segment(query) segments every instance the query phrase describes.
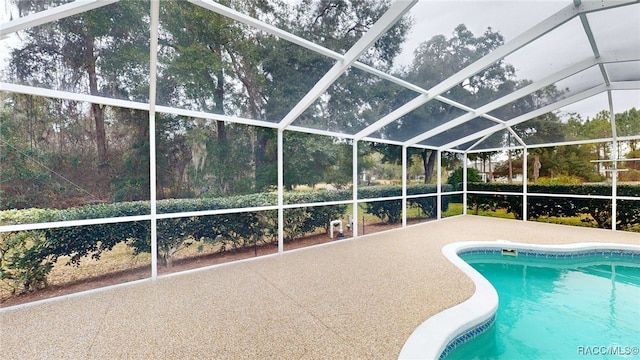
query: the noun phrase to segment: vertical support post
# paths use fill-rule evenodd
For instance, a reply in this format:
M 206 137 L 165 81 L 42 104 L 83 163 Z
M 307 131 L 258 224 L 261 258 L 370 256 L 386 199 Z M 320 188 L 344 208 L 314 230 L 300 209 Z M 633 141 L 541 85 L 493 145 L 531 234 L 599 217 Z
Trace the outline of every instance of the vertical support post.
M 611 195 L 612 193 L 611 220 L 612 224 L 611 224 L 613 232 L 617 230 L 616 222 L 617 224 L 617 184 L 619 171 L 618 170 L 618 150 L 617 148 L 618 144 L 616 139 L 614 138 L 612 142 L 612 190 Z
M 277 171 L 278 183 L 277 190 L 278 212 L 278 253 L 282 254 L 284 250 L 284 202 L 283 198 L 284 196 L 284 182 L 283 143 L 283 139 L 284 129 L 278 129 L 277 136 Z
M 157 195 L 156 180 L 157 176 L 156 167 L 156 115 L 155 111 L 157 86 L 157 58 L 158 38 L 159 16 L 159 0 L 152 0 L 150 3 L 150 73 L 149 96 L 149 159 L 150 212 L 151 219 L 150 222 L 151 264 L 151 277 L 154 281 L 158 275 L 158 267 L 157 260 L 158 256 L 157 237 Z
M 407 156 L 407 146 L 403 144 L 402 149 L 402 227 L 407 227 L 407 180 L 408 182 L 407 175 L 407 163 L 408 165 Z
M 151 277 L 153 281 L 158 277 L 158 260 L 157 231 L 157 201 L 156 176 L 157 178 L 156 169 L 156 158 L 155 151 L 156 153 L 155 132 L 155 112 L 149 112 L 150 154 L 150 162 L 149 160 L 150 168 L 150 175 L 149 179 L 150 183 L 150 217 L 151 215 L 150 226 L 151 262 Z
M 442 150 L 437 150 L 437 191 L 437 207 L 436 212 L 438 220 L 442 218 L 442 210 L 441 212 L 442 204 Z
M 528 151 L 527 147 L 524 147 L 523 154 L 523 191 L 522 214 L 522 220 L 527 222 L 528 218 L 528 162 Z
M 617 128 L 616 124 L 613 104 L 613 100 L 611 91 L 607 91 L 608 96 L 609 114 L 610 121 L 612 133 L 612 155 L 611 153 L 612 161 L 612 197 L 611 214 L 612 230 L 615 231 L 617 230 L 616 222 L 617 224 L 617 194 L 618 166 L 618 160 L 619 156 L 618 151 Z
M 462 188 L 463 194 L 462 193 L 463 203 L 463 214 L 467 216 L 467 209 L 468 203 L 467 194 L 468 188 L 467 184 L 468 180 L 468 156 L 466 152 L 464 153 L 463 164 L 463 190 Z
M 352 227 L 352 234 L 353 238 L 358 238 L 358 141 L 354 139 L 352 147 L 352 193 L 353 201 L 352 205 L 353 211 L 352 218 L 353 222 Z

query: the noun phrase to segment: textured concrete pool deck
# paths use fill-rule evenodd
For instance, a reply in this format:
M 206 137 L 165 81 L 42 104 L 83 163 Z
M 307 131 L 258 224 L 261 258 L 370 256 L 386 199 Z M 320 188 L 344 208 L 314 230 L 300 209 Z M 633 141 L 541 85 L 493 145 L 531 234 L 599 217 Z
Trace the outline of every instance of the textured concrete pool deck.
M 329 244 L 162 278 L 27 306 L 3 309 L 0 313 L 0 349 L 3 359 L 144 359 L 167 358 L 194 359 L 395 359 L 412 331 L 429 317 L 468 298 L 474 291 L 473 283 L 442 256 L 441 248 L 450 242 L 476 240 L 505 240 L 543 244 L 557 244 L 581 242 L 610 242 L 640 244 L 640 234 L 471 216 L 462 216 Z

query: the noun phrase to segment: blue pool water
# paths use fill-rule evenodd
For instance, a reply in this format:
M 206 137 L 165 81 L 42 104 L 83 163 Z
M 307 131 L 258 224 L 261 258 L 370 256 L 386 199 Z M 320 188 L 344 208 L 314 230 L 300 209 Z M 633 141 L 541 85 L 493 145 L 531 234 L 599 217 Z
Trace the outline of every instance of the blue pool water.
M 640 259 L 614 256 L 594 256 L 566 259 L 545 259 L 532 257 L 508 256 L 495 254 L 470 254 L 460 256 L 488 279 L 497 290 L 499 301 L 495 324 L 486 331 L 453 350 L 445 359 L 590 359 L 639 359 L 640 335 Z

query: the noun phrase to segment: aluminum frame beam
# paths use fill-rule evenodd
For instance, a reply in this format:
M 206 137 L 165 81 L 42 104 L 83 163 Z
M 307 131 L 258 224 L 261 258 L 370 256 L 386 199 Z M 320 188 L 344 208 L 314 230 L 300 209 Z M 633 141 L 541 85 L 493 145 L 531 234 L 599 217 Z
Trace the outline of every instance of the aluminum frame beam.
M 571 4 L 562 9 L 489 54 L 475 62 L 428 90 L 427 94 L 422 94 L 379 120 L 374 124 L 356 135 L 357 138 L 364 137 L 401 117 L 433 99 L 498 61 L 509 55 L 583 13 L 601 11 L 612 8 L 638 3 L 640 0 L 632 1 L 592 0 L 577 5 Z
M 149 110 L 149 103 L 144 103 L 131 101 L 86 94 L 82 94 L 59 90 L 42 88 L 38 87 L 8 83 L 4 82 L 0 82 L 0 89 L 11 92 L 37 96 L 93 103 L 97 104 L 120 107 L 139 110 Z
M 615 82 L 608 86 L 603 84 L 592 88 L 541 108 L 519 116 L 507 121 L 505 125 L 497 125 L 440 146 L 440 150 L 458 146 L 511 126 L 516 125 L 541 115 L 551 112 L 560 108 L 585 99 L 603 92 L 611 90 L 633 90 L 640 89 L 640 81 L 629 81 L 627 82 Z
M 345 56 L 334 51 L 323 47 L 310 41 L 287 32 L 281 29 L 266 23 L 210 0 L 187 0 L 195 5 L 199 6 L 245 24 L 256 28 L 310 50 L 338 61 L 344 61 Z M 353 67 L 379 77 L 380 78 L 421 94 L 428 94 L 427 90 L 414 84 L 377 69 L 369 65 L 356 61 L 352 63 Z M 373 128 L 376 124 L 371 124 L 371 130 L 364 130 L 355 135 L 348 135 L 359 139 L 362 139 L 383 126 Z M 468 107 L 449 99 L 437 95 L 435 98 L 442 101 L 467 111 Z
M 156 123 L 156 107 L 157 85 L 157 59 L 159 31 L 159 1 L 152 0 L 150 3 L 150 52 L 149 105 L 149 160 L 150 166 L 149 173 L 150 214 L 151 218 L 150 222 L 151 258 L 151 277 L 154 281 L 158 275 L 158 258 L 157 213 L 157 168 Z
M 551 143 L 530 144 L 525 147 L 529 149 L 539 148 L 543 148 L 557 146 L 581 145 L 585 144 L 606 143 L 610 143 L 614 140 L 612 137 L 606 138 L 588 139 L 567 141 Z M 470 154 L 475 153 L 498 151 L 506 149 L 521 149 L 525 146 L 511 146 L 513 147 L 499 148 L 475 149 L 470 149 L 465 152 Z M 635 140 L 640 139 L 640 136 L 634 138 L 618 138 L 619 141 L 624 141 Z M 612 160 L 602 160 L 603 162 Z
M 77 101 L 131 109 L 150 111 L 150 103 L 145 103 L 86 94 L 82 94 L 59 90 L 41 88 L 37 87 L 0 82 L 0 90 L 12 92 L 51 98 Z M 156 111 L 158 112 L 188 117 L 208 119 L 269 128 L 277 128 L 278 124 L 266 121 L 249 119 L 199 111 L 183 109 L 166 106 L 154 105 Z M 338 136 L 335 134 L 327 133 L 327 135 Z
M 294 121 L 340 77 L 354 62 L 395 24 L 398 20 L 416 4 L 418 0 L 412 0 L 408 1 L 396 1 L 390 7 L 374 24 L 345 54 L 343 59 L 335 64 L 289 112 L 280 122 L 279 128 L 284 129 Z
M 355 44 L 348 54 L 343 55 L 219 4 L 211 0 L 188 0 L 197 5 L 272 34 L 338 61 L 334 67 L 346 68 L 352 66 L 419 93 L 420 95 L 358 133 L 354 135 L 326 130 L 309 129 L 301 126 L 289 126 L 294 119 L 286 117 L 279 123 L 233 117 L 161 106 L 155 106 L 157 111 L 186 116 L 198 117 L 271 128 L 283 128 L 351 139 L 373 141 L 418 147 L 431 148 L 417 143 L 459 125 L 478 116 L 484 117 L 499 124 L 489 129 L 508 129 L 508 122 L 487 115 L 488 105 L 474 109 L 441 96 L 440 94 L 497 61 L 579 15 L 597 59 L 596 63 L 602 68 L 605 85 L 609 80 L 603 65 L 608 62 L 638 60 L 637 56 L 610 54 L 601 57 L 592 34 L 585 14 L 640 3 L 640 0 L 625 1 L 613 0 L 588 0 L 569 5 L 498 49 L 432 88 L 427 90 L 357 61 L 359 50 L 366 51 L 367 45 L 357 50 Z M 406 141 L 395 141 L 387 139 L 378 139 L 367 136 L 428 101 L 434 98 L 467 111 L 466 114 L 445 124 Z M 77 0 L 77 1 L 1 24 L 0 35 L 5 36 L 11 33 L 118 2 L 120 0 Z M 145 110 L 150 108 L 149 104 L 89 95 L 3 83 L 0 84 L 3 90 L 130 108 Z M 541 85 L 540 81 L 491 103 L 494 106 L 508 103 L 514 96 L 534 91 L 534 84 Z M 400 0 L 392 5 L 403 10 L 402 14 L 409 10 L 417 0 L 407 2 Z M 385 27 L 377 34 L 378 38 L 403 15 L 384 21 Z M 332 81 L 320 82 L 315 87 L 331 86 Z M 574 71 L 575 65 L 556 74 Z M 618 89 L 619 85 L 614 84 L 609 89 Z M 302 100 L 299 104 L 306 102 L 308 107 L 311 102 Z M 374 26 L 383 22 L 381 17 Z M 360 41 L 365 41 L 368 32 Z M 369 47 L 374 42 L 369 41 Z
M 33 27 L 41 25 L 91 10 L 115 3 L 121 0 L 76 0 L 74 2 L 62 5 L 39 12 L 35 13 L 7 22 L 0 25 L 0 39 L 4 39 L 13 33 Z
M 616 53 L 608 54 L 598 59 L 592 58 L 585 59 L 569 67 L 563 69 L 551 75 L 532 83 L 505 96 L 501 97 L 470 112 L 448 122 L 416 136 L 406 141 L 408 145 L 415 144 L 437 135 L 457 126 L 461 125 L 478 117 L 486 117 L 488 112 L 492 111 L 530 94 L 556 82 L 569 77 L 596 65 L 600 65 L 604 63 L 611 63 L 638 60 L 637 54 L 628 53 Z

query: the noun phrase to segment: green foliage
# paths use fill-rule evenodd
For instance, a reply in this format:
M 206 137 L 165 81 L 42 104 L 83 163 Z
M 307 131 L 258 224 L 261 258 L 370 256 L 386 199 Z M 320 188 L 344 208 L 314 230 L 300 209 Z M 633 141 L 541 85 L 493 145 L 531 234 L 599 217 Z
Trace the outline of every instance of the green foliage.
M 118 113 L 122 120 L 134 126 L 136 134 L 130 148 L 123 153 L 122 160 L 121 172 L 115 173 L 112 180 L 113 194 L 114 202 L 131 201 L 137 201 L 149 199 L 149 175 L 150 163 L 149 155 L 148 112 L 133 110 L 119 109 Z
M 51 228 L 45 230 L 3 234 L 0 243 L 0 279 L 23 291 L 29 291 L 46 286 L 46 278 L 54 263 L 61 257 L 69 257 L 67 265 L 78 265 L 87 256 L 96 259 L 119 243 L 124 243 L 133 248 L 135 254 L 150 252 L 150 224 L 147 220 L 130 222 Z M 158 256 L 161 263 L 169 267 L 176 253 L 198 241 L 218 245 L 221 251 L 234 250 L 272 241 L 277 237 L 277 210 L 266 210 L 214 215 L 159 219 L 157 224 Z M 44 209 L 10 210 L 0 212 L 0 224 L 12 224 L 78 220 L 98 218 L 110 218 L 148 214 L 150 210 L 148 201 L 93 205 L 62 210 Z M 220 198 L 158 200 L 158 213 L 186 212 L 220 209 L 245 208 L 274 205 L 277 199 L 273 192 Z M 328 231 L 329 221 L 344 217 L 348 205 L 309 206 L 285 209 L 285 240 L 289 241 L 295 238 L 321 230 Z M 284 199 L 286 204 L 309 204 L 321 202 L 350 200 L 352 195 L 350 190 L 287 192 Z M 367 204 L 367 212 L 389 222 L 398 222 L 401 216 L 400 201 L 386 200 Z M 361 187 L 359 195 L 366 198 L 376 198 L 401 195 L 401 186 Z M 408 205 L 420 209 L 423 215 L 430 217 L 435 215 L 436 197 L 408 199 Z M 408 187 L 408 195 L 435 193 L 436 187 L 432 185 L 413 185 Z M 443 209 L 447 209 L 448 201 L 443 197 Z
M 312 187 L 325 179 L 328 172 L 339 163 L 339 159 L 338 155 L 341 154 L 336 145 L 331 137 L 293 132 L 286 132 L 284 138 L 284 183 L 287 189 L 292 189 L 296 185 L 307 185 Z M 340 172 L 347 174 L 349 169 L 344 169 Z
M 47 286 L 47 276 L 53 267 L 53 262 L 51 258 L 47 256 L 43 256 L 44 238 L 41 231 L 23 231 L 19 232 L 0 233 L 0 280 L 9 285 L 13 292 L 30 292 Z
M 5 279 L 22 282 L 18 285 L 30 289 L 43 283 L 36 277 L 40 275 L 45 277 L 53 263 L 61 256 L 69 256 L 68 265 L 78 265 L 86 255 L 98 260 L 103 252 L 110 250 L 118 243 L 125 243 L 133 248 L 135 254 L 150 252 L 150 225 L 148 221 L 51 228 L 38 232 L 38 241 L 27 242 L 14 236 L 3 238 L 3 260 L 2 273 Z M 271 240 L 277 236 L 277 211 L 260 211 L 164 219 L 160 219 L 157 224 L 158 256 L 162 264 L 170 267 L 173 255 L 197 241 L 221 245 L 221 251 L 240 248 Z M 140 201 L 86 206 L 62 210 L 44 209 L 10 210 L 0 212 L 0 224 L 34 223 L 48 221 L 76 220 L 140 215 L 149 213 L 149 203 Z M 276 195 L 271 193 L 217 198 L 163 200 L 158 202 L 158 213 L 165 213 L 265 206 L 276 204 Z M 327 229 L 328 221 L 341 217 L 346 210 L 346 205 L 308 207 L 287 210 L 285 218 L 288 222 L 285 228 L 288 240 L 320 229 Z M 286 194 L 286 202 L 313 202 L 343 200 L 348 196 L 346 191 L 320 191 L 316 192 Z M 39 260 L 42 264 L 43 273 L 37 273 L 35 268 Z M 22 269 L 19 274 L 14 269 Z
M 449 174 L 449 176 L 447 180 L 447 184 L 451 185 L 454 190 L 459 191 L 463 190 L 463 168 L 459 167 Z M 478 182 L 482 182 L 482 178 L 480 175 L 479 171 L 473 168 L 467 168 L 467 182 L 470 183 Z M 462 202 L 462 195 L 453 195 L 451 199 L 449 199 L 453 202 L 460 203 Z
M 0 225 L 13 225 L 25 223 L 50 222 L 55 220 L 59 210 L 51 209 L 45 209 L 31 208 L 29 209 L 19 209 L 21 210 L 13 209 L 0 211 Z
M 447 180 L 447 184 L 451 185 L 457 190 L 462 190 L 463 176 L 463 168 L 458 168 L 450 173 Z M 479 173 L 479 171 L 474 168 L 467 168 L 467 183 L 474 183 L 481 182 L 482 178 Z
M 189 218 L 188 222 L 182 228 L 184 232 L 181 238 L 200 240 L 212 244 L 218 244 L 221 246 L 220 251 L 224 251 L 228 249 L 237 250 L 237 249 L 254 245 L 260 242 L 267 242 L 271 234 L 271 229 L 268 225 L 269 218 L 275 214 L 277 220 L 277 212 L 271 211 L 263 212 L 246 212 L 194 217 Z
M 628 136 L 633 135 L 640 134 L 640 111 L 634 107 L 622 113 L 615 114 L 615 119 L 617 130 L 617 136 Z M 639 140 L 629 140 L 628 142 L 630 147 L 632 151 L 636 151 L 640 149 L 638 148 Z M 627 157 L 632 158 L 632 155 Z
M 514 130 L 527 144 L 539 144 L 559 142 L 564 141 L 567 133 L 566 126 L 556 114 L 552 113 L 547 113 L 514 126 Z M 543 98 L 547 98 L 546 102 L 562 93 L 553 88 L 549 88 L 538 94 Z M 532 110 L 531 105 L 527 104 L 529 108 L 528 111 Z M 527 102 L 522 102 L 523 105 Z
M 554 181 L 561 182 L 565 180 L 569 183 L 582 182 L 594 182 L 603 180 L 597 168 L 590 160 L 595 158 L 594 150 L 591 146 L 583 145 L 569 145 L 565 146 L 560 146 L 540 148 L 533 149 L 532 152 L 538 155 L 541 166 L 539 172 L 539 176 L 538 183 L 549 180 Z M 494 169 L 494 175 L 498 176 L 507 177 L 509 173 L 509 163 L 505 161 Z M 511 164 L 513 173 L 522 174 L 522 159 L 521 155 L 512 160 Z M 531 155 L 528 158 L 528 177 L 533 180 L 534 165 L 535 157 Z
M 611 186 L 601 185 L 586 185 L 582 184 L 574 185 L 544 185 L 536 184 L 528 186 L 528 219 L 534 219 L 545 217 L 576 217 L 584 215 L 590 215 L 582 221 L 600 228 L 608 229 L 612 227 L 611 221 L 612 206 L 609 200 L 593 198 L 553 197 L 536 196 L 535 194 L 567 194 L 611 196 Z M 508 212 L 513 214 L 516 219 L 522 219 L 522 196 L 499 194 L 506 192 L 520 192 L 522 188 L 517 185 L 476 183 L 468 185 L 470 191 L 480 191 L 493 192 L 493 195 L 473 194 L 468 195 L 469 206 L 476 214 L 481 210 L 489 210 L 504 209 Z M 617 189 L 618 196 L 638 197 L 638 201 L 618 200 L 616 229 L 630 230 L 640 222 L 640 186 L 632 185 L 620 185 Z
M 266 102 L 262 108 L 264 118 L 270 120 L 283 119 L 291 109 L 334 64 L 330 59 L 291 43 L 271 37 L 260 39 L 261 51 L 260 68 L 264 70 L 264 81 L 257 91 Z M 378 118 L 398 107 L 388 101 L 395 98 L 385 85 L 386 81 L 356 69 L 349 69 L 336 83 L 331 85 L 324 94 L 296 120 L 295 124 L 315 128 L 338 130 L 364 128 L 372 118 Z M 282 26 L 297 35 L 336 51 L 346 51 L 361 37 L 388 8 L 390 0 L 347 0 L 332 3 L 313 1 L 303 1 L 292 7 L 283 18 L 293 19 Z M 312 186 L 322 181 L 343 186 L 351 181 L 352 164 L 350 147 L 333 139 L 285 132 L 285 184 L 289 189 L 296 185 L 304 184 Z M 369 50 L 362 55 L 361 60 L 380 69 L 390 69 L 394 58 L 399 52 L 410 25 L 409 19 L 403 19 L 386 32 Z M 261 191 L 275 185 L 277 179 L 275 170 L 276 158 L 275 146 L 277 138 L 275 131 L 261 130 L 257 132 L 255 151 L 257 189 Z M 308 146 L 317 142 L 321 143 L 314 147 Z
M 382 201 L 377 201 L 364 203 L 366 204 L 365 211 L 377 217 L 381 220 L 386 222 L 392 224 L 398 223 L 401 219 L 402 213 L 402 200 L 384 200 Z
M 35 204 L 45 204 L 45 206 L 53 206 L 57 193 L 64 191 L 64 188 L 58 183 L 52 180 L 50 175 L 43 169 L 41 164 L 50 164 L 49 160 L 46 155 L 37 149 L 20 149 L 10 144 L 0 140 L 0 189 L 2 189 L 2 202 L 0 205 L 0 209 L 22 208 L 32 206 Z M 4 125 L 2 130 L 7 129 Z
M 398 223 L 402 217 L 402 200 L 380 200 L 366 203 L 365 211 L 377 217 L 382 221 L 390 223 Z M 369 199 L 402 196 L 402 186 L 374 186 L 372 187 L 362 187 L 358 188 L 358 197 L 362 199 Z M 436 216 L 437 202 L 436 196 L 420 197 L 407 199 L 407 206 L 419 208 L 424 217 L 432 217 Z M 430 194 L 437 192 L 437 186 L 429 184 L 407 185 L 407 195 Z M 442 197 L 442 212 L 446 211 L 448 207 L 449 197 Z M 448 185 L 444 185 L 442 191 L 445 192 L 451 191 L 452 187 Z
M 285 240 L 291 240 L 297 237 L 309 232 L 313 229 L 310 222 L 308 221 L 311 217 L 311 214 L 304 208 L 292 208 L 284 210 L 284 236 Z
M 150 225 L 148 221 L 53 228 L 44 230 L 4 233 L 0 238 L 0 279 L 18 291 L 30 291 L 46 286 L 46 279 L 58 257 L 69 256 L 68 265 L 78 265 L 86 255 L 99 260 L 102 253 L 113 248 L 117 243 L 127 243 L 137 253 L 150 253 Z M 277 237 L 277 210 L 267 210 L 165 219 L 158 220 L 157 232 L 159 257 L 162 264 L 170 266 L 175 253 L 197 241 L 218 245 L 221 251 L 234 250 L 272 241 Z M 611 203 L 605 199 L 536 196 L 543 193 L 593 195 L 611 195 L 611 186 L 581 185 L 529 185 L 528 218 L 578 217 L 600 228 L 611 228 Z M 93 205 L 63 210 L 40 209 L 0 211 L 0 223 L 5 224 L 115 217 L 149 214 L 149 202 L 129 202 L 125 203 Z M 285 240 L 289 241 L 321 229 L 327 232 L 329 221 L 344 217 L 348 205 L 327 205 L 285 209 Z M 158 202 L 158 213 L 165 213 L 253 207 L 273 205 L 277 199 L 273 192 L 221 198 L 163 200 Z M 469 190 L 492 192 L 491 195 L 469 194 L 470 207 L 480 210 L 503 210 L 517 218 L 522 218 L 522 196 L 504 194 L 521 191 L 521 185 L 470 183 Z M 285 204 L 309 204 L 318 202 L 350 200 L 352 195 L 349 190 L 285 193 Z M 389 223 L 398 223 L 402 217 L 401 200 L 382 200 L 365 203 L 365 211 Z M 634 229 L 640 222 L 640 208 L 638 201 L 618 200 L 618 229 Z M 401 196 L 401 186 L 373 186 L 359 188 L 359 199 L 376 199 Z M 419 209 L 424 217 L 436 216 L 436 196 L 407 198 L 407 206 Z M 407 195 L 435 194 L 437 186 L 421 184 L 407 187 Z M 640 199 L 640 186 L 622 185 L 618 187 L 618 195 Z M 442 196 L 442 211 L 446 213 L 451 196 Z M 443 192 L 452 191 L 452 185 L 444 185 Z
M 623 162 L 624 169 L 625 168 L 632 170 L 640 170 L 640 161 L 627 161 Z M 633 150 L 626 154 L 626 158 L 631 159 L 640 159 L 640 149 L 636 150 Z

